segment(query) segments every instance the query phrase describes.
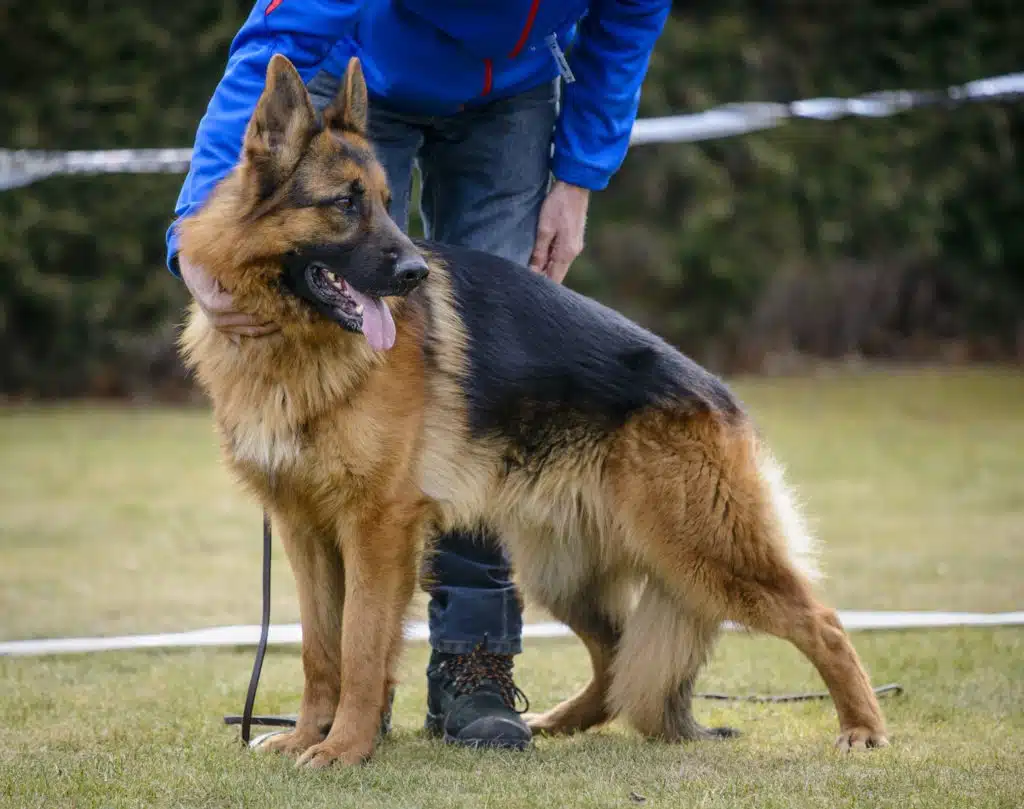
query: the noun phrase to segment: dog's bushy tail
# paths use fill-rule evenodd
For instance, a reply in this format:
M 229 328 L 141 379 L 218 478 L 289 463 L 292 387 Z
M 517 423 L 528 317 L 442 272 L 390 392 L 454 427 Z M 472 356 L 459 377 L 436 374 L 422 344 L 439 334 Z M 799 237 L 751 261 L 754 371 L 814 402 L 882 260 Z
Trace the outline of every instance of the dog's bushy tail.
M 675 741 L 697 738 L 699 730 L 692 716 L 690 703 L 692 680 L 703 665 L 718 633 L 718 622 L 681 608 L 680 601 L 667 591 L 659 581 L 652 578 L 645 585 L 635 608 L 626 620 L 623 633 L 612 666 L 612 677 L 607 699 L 610 714 L 622 716 L 639 732 L 645 736 Z
M 808 581 L 817 582 L 823 577 L 818 561 L 819 546 L 816 538 L 810 530 L 793 490 L 785 480 L 784 471 L 767 446 L 752 439 L 754 443 L 760 506 L 764 511 L 761 529 L 769 538 L 781 542 L 789 561 Z

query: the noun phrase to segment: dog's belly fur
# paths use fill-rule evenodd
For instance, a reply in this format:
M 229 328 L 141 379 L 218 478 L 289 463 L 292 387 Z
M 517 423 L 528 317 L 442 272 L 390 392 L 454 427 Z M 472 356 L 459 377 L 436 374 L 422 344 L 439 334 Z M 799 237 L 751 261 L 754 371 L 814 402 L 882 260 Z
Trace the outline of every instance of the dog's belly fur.
M 575 470 L 553 469 L 541 474 L 520 471 L 508 472 L 478 456 L 469 456 L 450 467 L 461 471 L 442 483 L 435 473 L 422 486 L 435 504 L 438 531 L 485 529 L 506 548 L 520 583 L 529 594 L 548 607 L 581 597 L 584 591 L 604 579 L 621 564 L 621 545 L 608 540 L 614 530 L 613 521 L 601 511 L 605 499 L 596 480 L 587 482 L 586 478 L 599 470 L 599 465 L 575 464 Z

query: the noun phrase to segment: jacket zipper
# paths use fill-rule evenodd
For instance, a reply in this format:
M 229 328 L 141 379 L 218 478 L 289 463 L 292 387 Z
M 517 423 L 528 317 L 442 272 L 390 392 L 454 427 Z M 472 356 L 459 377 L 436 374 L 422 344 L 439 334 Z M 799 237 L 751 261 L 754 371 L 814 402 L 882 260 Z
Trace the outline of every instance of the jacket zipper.
M 516 43 L 507 56 L 511 59 L 517 57 L 525 46 L 533 26 L 541 0 L 532 0 L 524 26 Z M 493 84 L 493 63 L 491 59 L 484 59 L 484 82 L 481 97 L 489 94 Z
M 489 94 L 492 88 L 493 78 L 493 64 L 491 59 L 484 59 L 484 81 L 481 96 L 485 96 Z
M 533 26 L 539 6 L 541 0 L 532 0 L 524 27 L 517 42 L 509 54 L 509 58 L 515 58 L 521 51 L 525 45 Z

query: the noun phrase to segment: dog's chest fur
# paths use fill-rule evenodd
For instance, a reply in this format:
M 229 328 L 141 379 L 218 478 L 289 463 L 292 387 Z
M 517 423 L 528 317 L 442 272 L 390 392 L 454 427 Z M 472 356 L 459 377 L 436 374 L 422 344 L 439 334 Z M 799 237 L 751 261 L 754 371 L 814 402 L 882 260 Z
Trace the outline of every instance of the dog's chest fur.
M 272 476 L 283 472 L 299 463 L 305 441 L 304 429 L 287 418 L 267 418 L 261 410 L 249 410 L 234 415 L 230 422 L 220 424 L 226 451 L 233 462 L 242 467 L 253 467 L 265 476 Z

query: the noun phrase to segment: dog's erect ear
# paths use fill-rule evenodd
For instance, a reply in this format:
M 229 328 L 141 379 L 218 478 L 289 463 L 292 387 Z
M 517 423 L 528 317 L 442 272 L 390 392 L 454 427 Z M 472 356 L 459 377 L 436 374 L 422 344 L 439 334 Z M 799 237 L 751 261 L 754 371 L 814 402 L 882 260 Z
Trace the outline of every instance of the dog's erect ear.
M 266 84 L 248 125 L 243 145 L 243 152 L 247 161 L 264 175 L 264 183 L 271 184 L 281 179 L 294 169 L 316 128 L 315 113 L 312 103 L 302 79 L 290 61 L 280 54 L 274 54 L 267 69 Z
M 346 71 L 338 92 L 331 104 L 324 111 L 323 116 L 324 124 L 330 129 L 340 132 L 351 132 L 365 136 L 367 131 L 368 105 L 367 88 L 359 59 L 353 56 L 349 61 Z

